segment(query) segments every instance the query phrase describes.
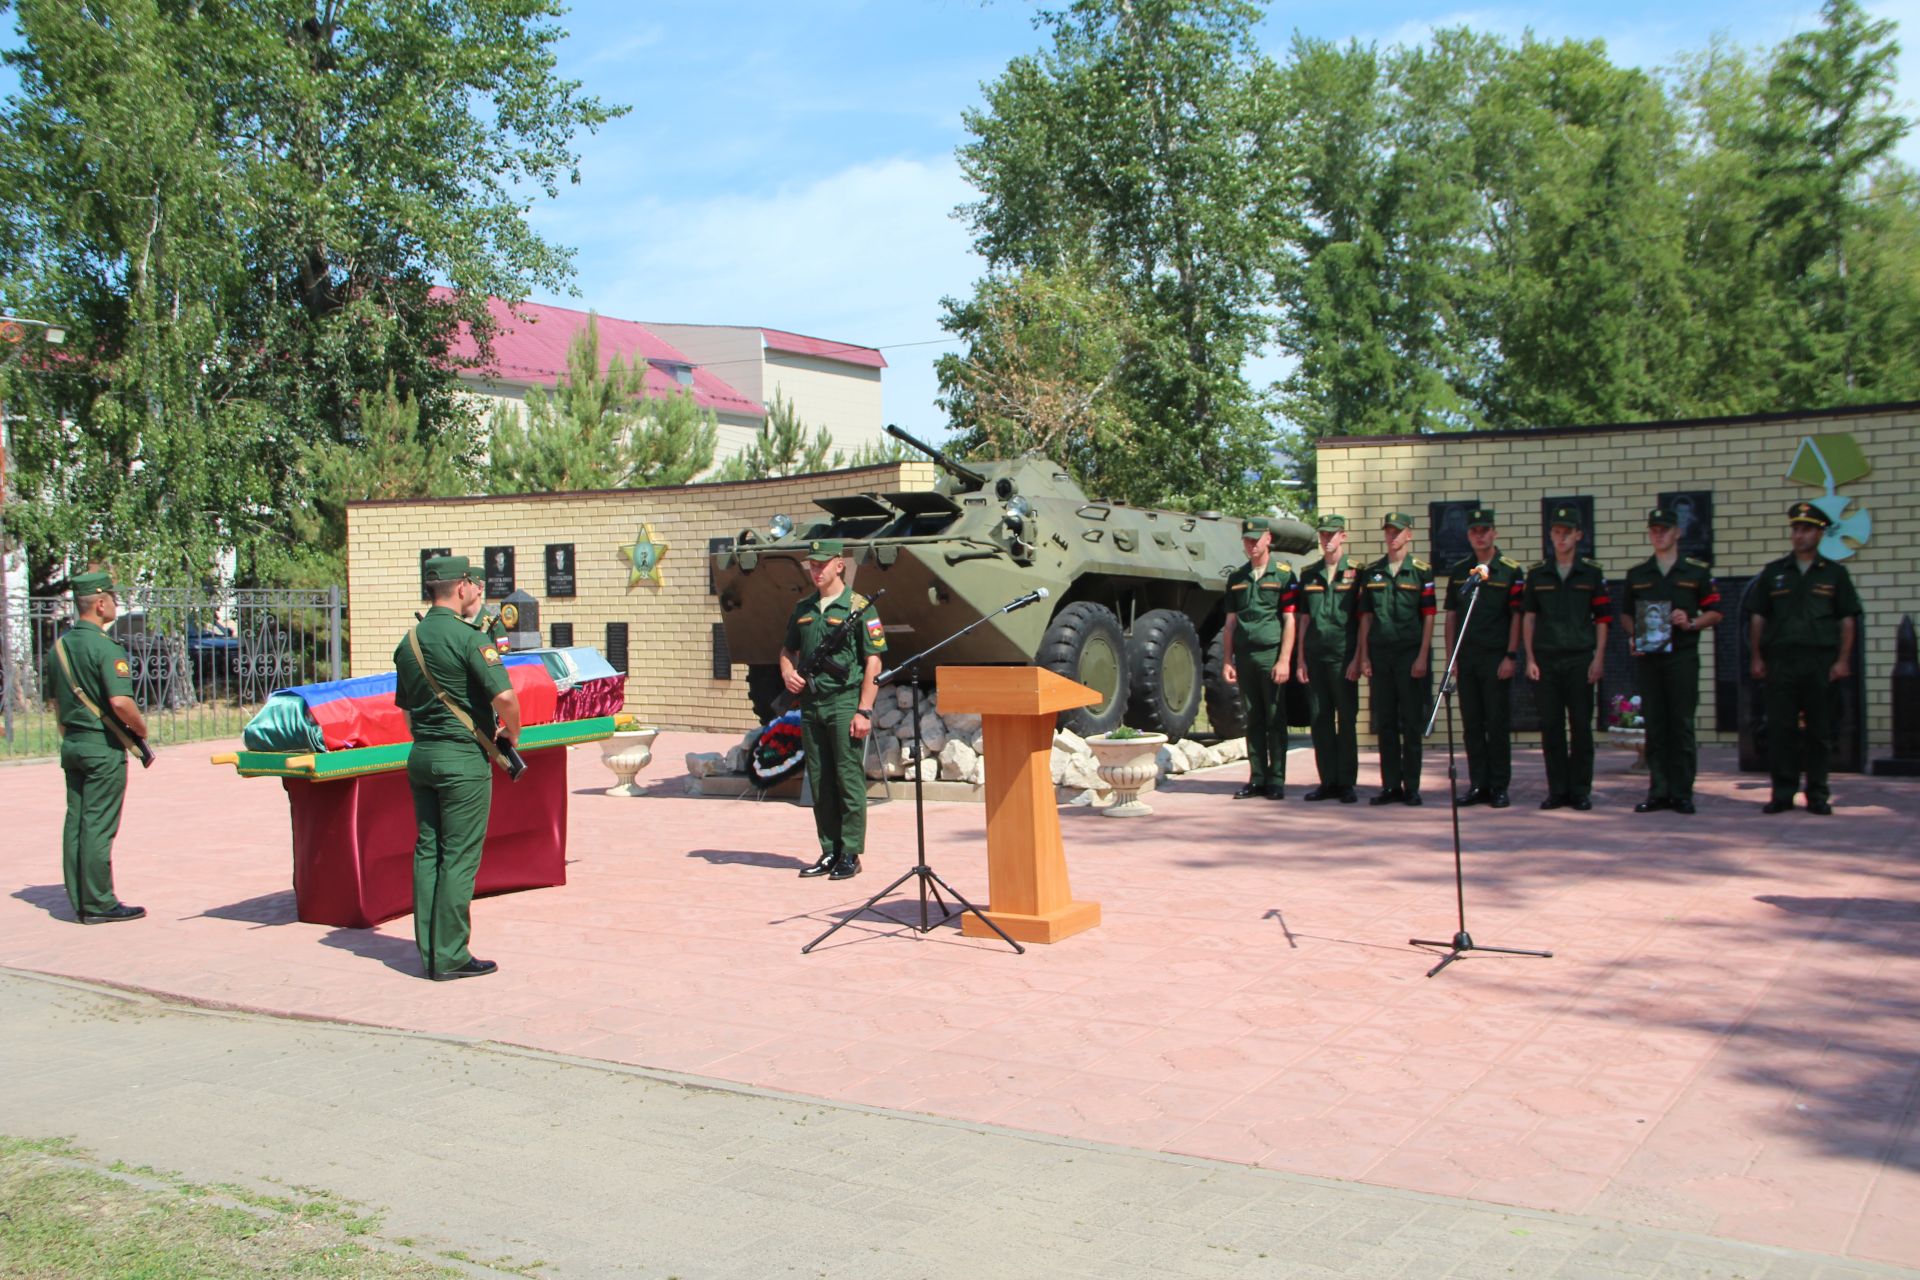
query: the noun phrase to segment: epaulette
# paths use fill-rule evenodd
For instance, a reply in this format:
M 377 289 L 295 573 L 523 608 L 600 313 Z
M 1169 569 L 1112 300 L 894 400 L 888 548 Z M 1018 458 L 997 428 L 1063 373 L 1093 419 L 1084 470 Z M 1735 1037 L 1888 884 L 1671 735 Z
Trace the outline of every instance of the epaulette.
M 1418 570 L 1425 572 L 1431 572 L 1431 565 L 1421 559 L 1414 557 L 1410 557 L 1410 563 Z
M 1290 562 L 1282 561 L 1274 561 L 1278 568 L 1289 574 L 1295 574 L 1294 566 Z
M 867 598 L 856 592 L 851 595 L 850 607 L 853 611 L 857 612 L 867 607 L 870 602 Z
M 1544 558 L 1537 561 L 1528 567 L 1529 572 L 1549 567 L 1550 561 Z
M 1702 569 L 1711 569 L 1711 565 L 1707 562 L 1691 557 L 1681 557 L 1684 563 L 1690 564 Z
M 1501 561 L 1509 567 L 1517 570 L 1522 568 L 1521 564 L 1509 557 L 1503 555 L 1500 557 Z
M 1589 558 L 1582 558 L 1580 562 L 1604 573 L 1604 567 L 1599 561 Z

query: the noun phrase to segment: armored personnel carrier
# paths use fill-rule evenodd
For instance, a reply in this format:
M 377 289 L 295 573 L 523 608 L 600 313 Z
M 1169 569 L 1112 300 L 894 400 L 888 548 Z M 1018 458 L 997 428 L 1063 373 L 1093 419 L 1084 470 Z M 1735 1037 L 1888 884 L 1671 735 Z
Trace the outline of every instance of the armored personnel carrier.
M 1191 732 L 1204 699 L 1213 733 L 1229 738 L 1244 732 L 1243 703 L 1222 678 L 1225 577 L 1244 560 L 1238 518 L 1152 509 L 1089 499 L 1066 470 L 1043 458 L 961 464 L 891 425 L 886 430 L 938 463 L 943 475 L 934 489 L 818 498 L 819 515 L 798 519 L 773 515 L 768 532 L 745 530 L 711 563 L 731 658 L 749 666 L 749 695 L 763 720 L 780 690 L 777 662 L 786 619 L 810 586 L 800 561 L 815 538 L 844 539 L 857 590 L 869 595 L 886 590 L 879 611 L 886 627 L 890 662 L 901 663 L 1010 603 L 1045 587 L 1045 597 L 1033 605 L 996 615 L 935 655 L 937 665 L 1040 664 L 1103 693 L 1101 704 L 1062 714 L 1061 725 L 1085 736 L 1126 724 L 1178 740 Z M 1276 522 L 1275 552 L 1296 557 L 1315 548 L 1316 536 L 1302 521 Z

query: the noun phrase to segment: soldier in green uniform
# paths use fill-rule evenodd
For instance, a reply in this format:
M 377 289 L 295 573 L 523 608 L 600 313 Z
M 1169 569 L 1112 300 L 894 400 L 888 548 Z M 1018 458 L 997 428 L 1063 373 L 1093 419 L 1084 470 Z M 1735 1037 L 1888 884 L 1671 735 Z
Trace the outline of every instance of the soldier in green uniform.
M 62 843 L 64 883 L 76 920 L 87 925 L 139 919 L 146 910 L 119 902 L 113 888 L 111 853 L 120 824 L 127 778 L 128 734 L 144 739 L 148 729 L 134 698 L 128 654 L 107 632 L 118 613 L 116 593 L 108 572 L 87 572 L 71 578 L 76 621 L 73 627 L 56 641 L 48 673 L 56 693 L 61 744 L 60 759 L 66 783 L 66 810 Z
M 1256 517 L 1243 522 L 1243 544 L 1249 560 L 1228 576 L 1223 677 L 1228 684 L 1239 684 L 1247 709 L 1246 742 L 1250 771 L 1248 783 L 1233 795 L 1237 799 L 1261 796 L 1274 800 L 1283 800 L 1289 736 L 1283 686 L 1290 680 L 1296 625 L 1296 581 L 1292 564 L 1272 558 L 1269 519 Z
M 883 626 L 866 599 L 846 586 L 843 542 L 834 538 L 812 541 L 804 567 L 816 591 L 799 602 L 789 620 L 778 663 L 787 692 L 800 697 L 803 752 L 822 856 L 799 875 L 847 879 L 859 874 L 866 826 L 866 780 L 863 759 L 886 640 Z M 797 669 L 823 645 L 830 645 L 841 672 L 820 670 L 808 682 Z M 842 630 L 850 624 L 855 628 L 851 638 Z
M 1722 620 L 1720 595 L 1708 564 L 1679 554 L 1678 516 L 1668 508 L 1654 508 L 1648 514 L 1648 534 L 1654 555 L 1627 571 L 1621 615 L 1626 633 L 1633 638 L 1646 731 L 1645 753 L 1650 777 L 1648 797 L 1634 807 L 1637 814 L 1667 809 L 1687 815 L 1696 812 L 1692 797 L 1697 765 L 1695 718 L 1699 695 L 1699 635 Z
M 1611 618 L 1611 601 L 1602 565 L 1578 556 L 1583 522 L 1579 507 L 1569 505 L 1553 509 L 1549 531 L 1555 555 L 1532 566 L 1525 579 L 1523 633 L 1528 678 L 1535 682 L 1535 698 L 1540 717 L 1548 794 L 1539 807 L 1548 810 L 1566 807 L 1590 811 L 1594 756 L 1594 690 L 1604 671 L 1605 646 Z
M 1511 683 L 1519 657 L 1524 569 L 1518 562 L 1500 555 L 1497 544 L 1497 514 L 1492 508 L 1478 507 L 1468 512 L 1468 539 L 1472 553 L 1449 570 L 1444 648 L 1450 655 L 1470 602 L 1472 609 L 1468 631 L 1460 645 L 1455 670 L 1470 787 L 1460 804 L 1505 808 L 1510 806 L 1511 766 Z M 1477 599 L 1469 601 L 1469 578 L 1479 576 Z
M 1808 813 L 1831 815 L 1829 776 L 1833 721 L 1833 683 L 1849 677 L 1862 607 L 1847 568 L 1818 554 L 1831 518 L 1817 506 L 1803 500 L 1789 508 L 1792 553 L 1767 565 L 1761 575 L 1750 621 L 1752 675 L 1765 683 L 1765 723 L 1772 778 L 1771 797 L 1762 810 L 1769 815 L 1791 810 L 1804 771 Z
M 1347 538 L 1345 516 L 1326 512 L 1317 522 L 1321 562 L 1301 575 L 1299 584 L 1301 624 L 1297 627 L 1296 674 L 1309 696 L 1312 740 L 1320 784 L 1306 794 L 1304 800 L 1356 802 L 1358 684 L 1347 671 L 1355 656 L 1359 622 L 1354 606 L 1358 571 L 1344 560 Z
M 471 620 L 471 625 L 485 637 L 487 641 L 503 657 L 510 652 L 511 646 L 507 624 L 501 607 L 485 603 Z
M 489 819 L 495 737 L 517 744 L 521 732 L 520 709 L 499 652 L 472 622 L 484 596 L 464 555 L 428 559 L 424 573 L 432 606 L 395 650 L 396 700 L 407 719 L 412 742 L 406 765 L 418 829 L 414 867 L 414 912 L 416 941 L 427 977 L 441 981 L 492 973 L 498 964 L 470 954 L 470 906 Z
M 1379 746 L 1383 790 L 1368 801 L 1373 805 L 1401 802 L 1410 805 L 1423 804 L 1419 789 L 1422 761 L 1422 737 L 1429 706 L 1429 667 L 1435 603 L 1433 570 L 1429 564 L 1411 555 L 1413 517 L 1403 512 L 1391 512 L 1382 520 L 1386 554 L 1361 570 L 1357 609 L 1360 619 L 1355 656 L 1349 666 L 1348 679 L 1369 678 L 1373 723 Z

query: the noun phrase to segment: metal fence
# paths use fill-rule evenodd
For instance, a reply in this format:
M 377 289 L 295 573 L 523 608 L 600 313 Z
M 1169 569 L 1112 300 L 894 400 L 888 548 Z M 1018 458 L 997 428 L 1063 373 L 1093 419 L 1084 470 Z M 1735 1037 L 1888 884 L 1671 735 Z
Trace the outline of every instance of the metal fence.
M 128 651 L 135 700 L 149 721 L 150 739 L 155 745 L 236 736 L 274 689 L 345 677 L 344 594 L 336 587 L 322 590 L 261 589 L 218 592 L 178 589 L 133 589 L 122 594 L 120 614 L 109 631 Z M 0 755 L 50 755 L 59 750 L 53 680 L 58 675 L 52 645 L 72 624 L 71 602 L 62 597 L 15 597 L 8 601 L 0 631 Z

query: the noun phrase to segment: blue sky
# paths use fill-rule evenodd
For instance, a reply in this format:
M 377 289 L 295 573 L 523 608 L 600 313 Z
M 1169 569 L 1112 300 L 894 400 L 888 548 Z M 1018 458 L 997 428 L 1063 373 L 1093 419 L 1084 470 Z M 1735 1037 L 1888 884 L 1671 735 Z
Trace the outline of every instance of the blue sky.
M 966 293 L 982 269 L 952 209 L 973 195 L 957 173 L 953 150 L 965 137 L 960 117 L 1011 58 L 1041 48 L 1032 4 L 1017 0 L 824 0 L 801 4 L 748 0 L 664 0 L 641 7 L 612 0 L 579 0 L 567 18 L 561 70 L 604 99 L 632 104 L 632 114 L 583 141 L 582 183 L 533 213 L 541 233 L 576 250 L 578 296 L 542 298 L 630 319 L 763 325 L 882 347 L 891 365 L 884 378 L 886 416 L 915 433 L 941 433 L 932 362 L 944 349 L 939 300 Z M 1741 44 L 1769 46 L 1818 22 L 1818 0 L 1723 0 L 1461 7 L 1383 0 L 1271 7 L 1262 42 L 1278 54 L 1294 33 L 1392 44 L 1421 42 L 1435 26 L 1467 25 L 1487 32 L 1605 40 L 1615 61 L 1653 68 L 1722 34 Z M 1901 93 L 1910 115 L 1920 82 L 1920 0 L 1874 0 L 1871 12 L 1900 20 L 1904 46 Z M 1263 360 L 1253 372 L 1264 380 L 1280 373 L 1279 360 Z M 1902 152 L 1920 165 L 1920 136 L 1909 136 Z

